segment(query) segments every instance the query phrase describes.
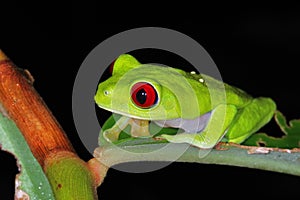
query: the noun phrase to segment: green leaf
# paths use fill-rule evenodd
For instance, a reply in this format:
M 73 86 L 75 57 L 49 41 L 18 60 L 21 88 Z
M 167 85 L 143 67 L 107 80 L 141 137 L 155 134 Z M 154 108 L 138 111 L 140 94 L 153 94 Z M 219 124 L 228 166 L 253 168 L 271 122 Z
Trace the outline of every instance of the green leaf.
M 18 187 L 15 192 L 15 196 L 19 198 L 23 197 L 26 199 L 28 199 L 24 197 L 29 197 L 33 200 L 37 199 L 46 200 L 55 199 L 50 185 L 47 178 L 44 173 L 41 167 L 35 158 L 32 154 L 23 136 L 13 121 L 4 116 L 0 112 L 0 142 L 2 150 L 9 152 L 15 156 L 21 173 L 17 175 L 16 179 L 16 183 Z
M 294 148 L 299 148 L 300 146 L 300 119 L 297 119 L 291 120 L 288 125 L 285 117 L 281 112 L 277 111 L 276 112 L 274 116 L 276 122 L 284 134 L 282 137 L 273 137 L 268 135 L 264 133 L 261 133 L 255 134 L 250 137 L 243 143 L 244 145 L 253 146 L 259 146 L 274 147 L 291 149 Z

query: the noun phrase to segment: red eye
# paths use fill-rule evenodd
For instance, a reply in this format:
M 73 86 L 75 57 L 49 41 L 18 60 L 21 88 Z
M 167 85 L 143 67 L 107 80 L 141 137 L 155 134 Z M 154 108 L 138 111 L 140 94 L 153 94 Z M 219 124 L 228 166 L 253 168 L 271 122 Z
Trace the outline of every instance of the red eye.
M 138 106 L 142 108 L 149 108 L 156 104 L 157 102 L 158 96 L 156 91 L 154 87 L 151 85 L 145 82 L 138 82 L 140 83 L 136 83 L 131 89 L 131 97 L 134 103 Z

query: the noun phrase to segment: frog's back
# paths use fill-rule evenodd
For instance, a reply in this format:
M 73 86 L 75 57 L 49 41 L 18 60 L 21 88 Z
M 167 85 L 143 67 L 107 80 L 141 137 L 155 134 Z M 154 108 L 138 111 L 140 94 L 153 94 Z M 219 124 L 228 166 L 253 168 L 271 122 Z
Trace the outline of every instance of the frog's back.
M 188 78 L 190 83 L 193 87 L 196 93 L 197 93 L 198 101 L 208 105 L 210 104 L 210 108 L 214 108 L 220 104 L 230 104 L 234 105 L 238 108 L 241 108 L 248 104 L 253 98 L 249 94 L 242 90 L 238 88 L 229 85 L 210 76 L 203 74 L 197 74 L 193 72 L 189 73 L 185 71 L 185 76 Z M 203 112 L 210 111 L 210 110 L 201 109 Z

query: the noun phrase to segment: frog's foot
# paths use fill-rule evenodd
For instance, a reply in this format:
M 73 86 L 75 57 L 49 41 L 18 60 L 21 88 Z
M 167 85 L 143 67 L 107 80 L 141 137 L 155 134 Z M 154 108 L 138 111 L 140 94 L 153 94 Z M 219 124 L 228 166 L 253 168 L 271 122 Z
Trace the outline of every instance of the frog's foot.
M 123 116 L 115 123 L 115 124 L 112 128 L 108 129 L 103 132 L 103 137 L 109 142 L 113 142 L 118 140 L 119 138 L 120 133 L 129 125 L 131 126 L 131 131 L 130 133 L 132 137 L 147 137 L 151 136 L 149 130 L 149 121 L 147 120 L 142 120 L 130 118 Z
M 132 137 L 148 137 L 150 136 L 149 127 L 149 121 L 147 120 L 131 119 L 130 120 L 128 123 L 131 125 L 131 133 L 130 133 Z
M 105 130 L 103 133 L 103 137 L 109 142 L 112 142 L 117 141 L 120 133 L 120 131 L 111 129 L 107 129 L 109 130 Z

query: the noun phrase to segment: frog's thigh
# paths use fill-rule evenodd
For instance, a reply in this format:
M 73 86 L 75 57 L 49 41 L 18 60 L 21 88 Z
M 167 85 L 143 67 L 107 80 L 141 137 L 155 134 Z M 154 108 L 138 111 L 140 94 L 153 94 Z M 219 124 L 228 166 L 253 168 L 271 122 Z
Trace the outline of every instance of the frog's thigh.
M 257 98 L 252 100 L 252 102 L 238 112 L 237 116 L 234 122 L 227 132 L 226 137 L 229 142 L 240 143 L 242 142 L 249 137 L 249 136 L 257 131 L 263 126 L 270 121 L 273 116 L 275 109 L 276 111 L 276 106 L 274 102 L 269 98 L 265 98 L 261 97 L 262 98 Z
M 174 136 L 168 135 L 162 135 L 162 138 L 163 137 L 169 141 L 175 143 L 188 143 L 196 147 L 208 149 L 214 147 L 216 143 L 220 141 L 224 135 L 228 127 L 232 122 L 237 112 L 237 110 L 235 106 L 222 104 L 222 105 L 217 106 L 212 112 L 211 118 L 206 127 L 202 132 L 198 133 L 184 133 L 178 134 Z

